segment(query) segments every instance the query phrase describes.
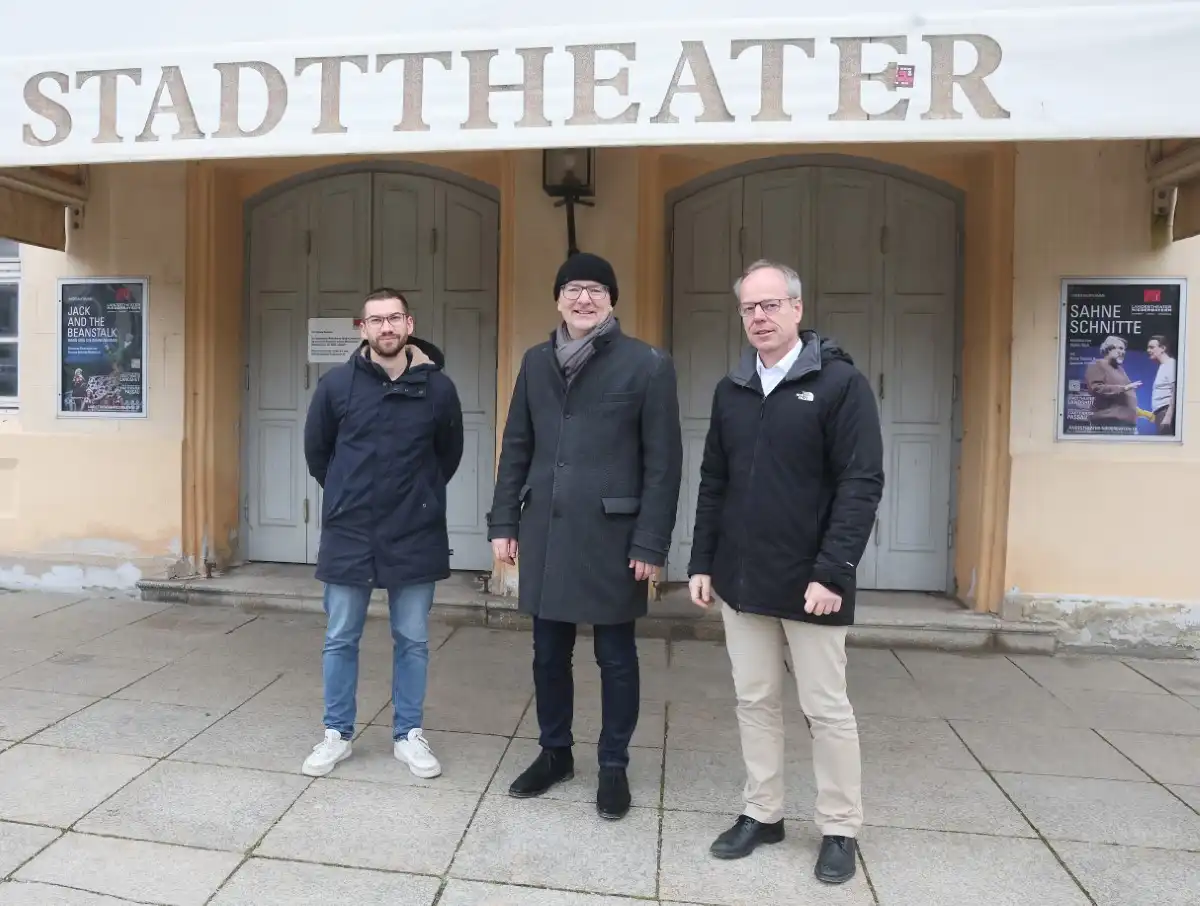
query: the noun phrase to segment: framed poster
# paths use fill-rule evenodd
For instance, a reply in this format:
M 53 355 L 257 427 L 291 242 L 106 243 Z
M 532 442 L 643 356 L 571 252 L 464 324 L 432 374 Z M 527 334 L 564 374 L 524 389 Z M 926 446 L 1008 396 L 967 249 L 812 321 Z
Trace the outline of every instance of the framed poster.
M 58 281 L 58 341 L 59 357 L 58 418 L 146 418 L 148 401 L 145 351 L 148 347 L 147 303 L 148 278 L 93 277 L 89 278 L 63 278 Z
M 1099 440 L 1115 442 L 1152 443 L 1182 442 L 1187 290 L 1185 278 L 1066 278 L 1061 282 L 1058 364 L 1058 440 Z

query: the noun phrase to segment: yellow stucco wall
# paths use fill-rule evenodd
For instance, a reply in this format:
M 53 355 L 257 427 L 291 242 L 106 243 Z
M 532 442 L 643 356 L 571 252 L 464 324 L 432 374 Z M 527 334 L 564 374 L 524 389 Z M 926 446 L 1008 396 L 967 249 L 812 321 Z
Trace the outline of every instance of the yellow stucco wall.
M 1200 286 L 1200 239 L 1157 248 L 1151 237 L 1150 193 L 1143 180 L 1144 152 L 1141 142 L 1095 144 L 1026 144 L 1017 151 L 1016 235 L 1014 240 L 1013 403 L 1011 441 L 1012 470 L 1006 587 L 1013 596 L 1045 595 L 1185 601 L 1200 609 L 1200 575 L 1195 568 L 1200 508 L 1200 368 L 1193 367 L 1200 350 L 1194 311 L 1180 357 L 1186 373 L 1183 445 L 1055 443 L 1057 345 L 1060 279 L 1065 276 L 1184 276 L 1194 290 Z
M 146 164 L 96 168 L 84 228 L 72 235 L 69 254 L 23 247 L 20 322 L 20 411 L 0 415 L 0 554 L 0 579 L 9 584 L 43 582 L 125 584 L 141 570 L 158 568 L 179 556 L 181 503 L 180 446 L 183 436 L 183 345 L 185 210 L 185 168 L 183 164 Z M 84 275 L 149 276 L 148 418 L 136 420 L 57 419 L 57 278 Z

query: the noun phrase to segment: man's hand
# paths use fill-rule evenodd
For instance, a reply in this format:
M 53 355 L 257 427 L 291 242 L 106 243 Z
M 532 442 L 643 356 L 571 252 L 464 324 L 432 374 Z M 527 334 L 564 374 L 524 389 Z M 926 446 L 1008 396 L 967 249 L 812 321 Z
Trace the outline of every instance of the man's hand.
M 712 604 L 712 597 L 711 576 L 704 574 L 696 574 L 689 579 L 689 590 L 692 603 L 699 607 L 706 609 Z
M 841 596 L 837 594 L 818 582 L 810 582 L 806 589 L 805 600 L 805 612 L 817 616 L 822 616 L 838 612 L 842 602 Z
M 498 561 L 511 565 L 515 565 L 518 554 L 518 543 L 516 539 L 504 539 L 498 538 L 492 540 L 492 546 L 494 557 Z
M 656 570 L 654 566 L 645 562 L 631 559 L 629 562 L 629 567 L 634 570 L 635 578 L 638 582 L 652 578 Z
M 1126 391 L 1139 389 L 1143 383 L 1141 380 L 1137 380 L 1125 384 L 1123 389 Z

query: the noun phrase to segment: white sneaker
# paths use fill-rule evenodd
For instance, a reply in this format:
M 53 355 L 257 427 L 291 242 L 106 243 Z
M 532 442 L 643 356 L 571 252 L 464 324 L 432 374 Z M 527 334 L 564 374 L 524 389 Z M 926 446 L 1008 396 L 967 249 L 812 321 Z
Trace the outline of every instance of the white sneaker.
M 323 740 L 313 748 L 312 752 L 304 762 L 302 768 L 302 773 L 308 776 L 319 777 L 328 775 L 338 763 L 350 757 L 352 751 L 350 741 L 343 739 L 338 731 L 327 728 Z
M 415 776 L 426 779 L 437 777 L 441 774 L 441 767 L 421 729 L 413 728 L 406 737 L 394 742 L 394 755 L 396 759 L 406 764 Z

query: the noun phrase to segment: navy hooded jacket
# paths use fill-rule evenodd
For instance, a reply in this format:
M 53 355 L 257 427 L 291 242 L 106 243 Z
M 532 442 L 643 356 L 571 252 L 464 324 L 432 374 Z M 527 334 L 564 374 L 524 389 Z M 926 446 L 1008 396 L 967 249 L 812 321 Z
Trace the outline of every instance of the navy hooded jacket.
M 329 584 L 391 588 L 440 580 L 450 576 L 445 489 L 459 467 L 463 452 L 463 422 L 459 398 L 452 380 L 443 372 L 444 356 L 436 346 L 411 336 L 405 347 L 409 362 L 405 372 L 393 381 L 371 357 L 366 343 L 344 364 L 323 375 L 314 393 L 305 423 L 305 453 L 308 470 L 324 491 L 316 579 Z

